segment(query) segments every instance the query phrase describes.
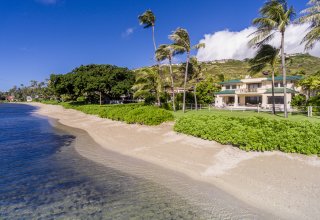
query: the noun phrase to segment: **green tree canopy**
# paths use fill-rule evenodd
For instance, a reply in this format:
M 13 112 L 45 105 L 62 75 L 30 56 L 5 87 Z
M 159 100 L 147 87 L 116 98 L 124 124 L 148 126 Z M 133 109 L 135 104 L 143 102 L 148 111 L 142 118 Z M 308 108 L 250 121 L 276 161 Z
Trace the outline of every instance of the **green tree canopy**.
M 134 74 L 126 68 L 119 67 L 111 65 L 96 65 L 92 64 L 92 65 L 81 66 L 64 75 L 62 74 L 57 75 L 53 74 L 50 77 L 50 81 L 49 85 L 57 96 L 60 97 L 63 95 L 68 95 L 71 100 L 76 100 L 78 97 L 83 96 L 89 98 L 95 95 L 97 92 L 102 94 L 103 97 L 110 99 L 119 99 L 121 95 L 127 95 L 131 93 L 131 89 L 135 80 Z

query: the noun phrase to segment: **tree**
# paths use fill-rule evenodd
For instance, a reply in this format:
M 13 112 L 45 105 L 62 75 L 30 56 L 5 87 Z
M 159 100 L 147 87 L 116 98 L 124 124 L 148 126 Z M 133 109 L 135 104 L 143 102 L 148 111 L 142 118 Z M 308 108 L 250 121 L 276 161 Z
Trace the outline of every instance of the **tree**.
M 254 35 L 253 39 L 250 40 L 250 45 L 257 47 L 259 47 L 265 44 L 274 38 L 275 34 L 280 31 L 281 37 L 281 55 L 282 69 L 284 89 L 284 114 L 286 118 L 288 117 L 287 104 L 287 94 L 286 90 L 287 86 L 286 79 L 285 53 L 284 49 L 285 41 L 284 43 L 286 29 L 292 20 L 295 14 L 293 7 L 289 8 L 287 4 L 287 0 L 268 0 L 263 6 L 260 10 L 261 17 L 257 18 L 253 20 L 253 25 L 257 27 L 257 31 L 256 31 L 251 35 Z
M 220 91 L 220 87 L 217 81 L 212 77 L 208 77 L 201 81 L 202 82 L 197 83 L 197 87 L 196 91 L 197 97 L 198 102 L 202 104 L 211 104 L 214 100 L 214 92 L 216 92 Z
M 190 64 L 192 64 L 192 78 L 194 82 L 194 95 L 195 109 L 198 110 L 197 92 L 197 85 L 202 79 L 202 67 L 200 63 L 198 61 L 196 57 L 192 57 L 190 60 Z
M 148 10 L 143 13 L 143 14 L 138 16 L 138 17 L 140 24 L 140 25 L 144 25 L 145 30 L 146 29 L 151 27 L 152 29 L 152 36 L 154 48 L 155 52 L 157 49 L 155 38 L 155 24 L 156 18 L 154 14 L 151 10 Z
M 320 0 L 310 0 L 308 3 L 309 7 L 301 12 L 305 15 L 298 19 L 299 24 L 300 23 L 306 23 L 310 24 L 309 29 L 309 31 L 303 39 L 301 43 L 306 43 L 305 48 L 305 50 L 309 50 L 313 48 L 316 43 L 316 42 L 320 40 Z
M 190 38 L 188 33 L 186 29 L 178 28 L 168 37 L 175 43 L 172 44 L 179 47 L 179 50 L 176 51 L 177 54 L 187 53 L 186 66 L 184 80 L 183 102 L 183 112 L 185 112 L 186 90 L 186 88 L 188 73 L 188 69 L 190 58 L 190 53 L 192 49 L 199 49 L 205 47 L 205 44 L 202 43 L 191 46 Z
M 320 71 L 318 72 L 313 74 L 300 80 L 297 84 L 303 88 L 303 90 L 307 91 L 307 100 L 305 101 L 308 101 L 312 95 L 316 95 L 320 90 Z
M 133 97 L 136 98 L 144 98 L 145 100 L 150 99 L 151 99 L 152 94 L 155 94 L 155 97 L 160 97 L 161 89 L 161 80 L 158 73 L 157 72 L 154 68 L 145 68 L 138 70 L 136 73 L 136 81 L 133 87 L 132 87 L 135 92 L 134 91 Z
M 160 62 L 166 60 L 170 61 L 169 62 L 169 67 L 171 84 L 172 100 L 173 110 L 176 111 L 175 103 L 175 99 L 174 82 L 174 76 L 172 66 L 172 59 L 176 52 L 184 48 L 174 45 L 172 45 L 162 44 L 164 45 L 160 45 L 156 51 L 156 59 Z
M 62 75 L 63 74 L 58 75 L 52 74 L 50 77 L 50 87 L 57 97 L 63 96 L 66 100 L 76 101 L 80 97 L 86 97 L 87 100 L 91 102 L 96 102 L 98 98 L 96 97 L 98 92 L 103 98 L 112 99 L 120 99 L 121 95 L 126 95 L 130 92 L 135 80 L 135 78 L 132 72 L 126 68 L 123 68 L 111 65 L 89 65 L 85 66 L 81 66 L 73 70 L 70 73 Z
M 275 106 L 274 87 L 274 83 L 275 71 L 278 60 L 279 54 L 279 49 L 267 44 L 265 44 L 260 47 L 256 54 L 254 58 L 249 61 L 250 66 L 251 66 L 249 70 L 251 73 L 255 74 L 262 71 L 263 70 L 268 66 L 272 67 L 271 68 L 272 80 L 272 106 L 273 114 L 275 114 Z
M 148 10 L 143 13 L 143 14 L 138 16 L 138 19 L 140 23 L 140 25 L 144 25 L 145 30 L 146 29 L 151 27 L 152 29 L 152 37 L 154 49 L 154 50 L 156 54 L 157 47 L 155 37 L 155 24 L 156 18 L 154 14 L 151 10 Z M 158 67 L 158 73 L 161 77 L 161 68 L 159 62 L 157 63 Z M 160 105 L 160 96 L 158 93 L 157 100 L 159 107 Z

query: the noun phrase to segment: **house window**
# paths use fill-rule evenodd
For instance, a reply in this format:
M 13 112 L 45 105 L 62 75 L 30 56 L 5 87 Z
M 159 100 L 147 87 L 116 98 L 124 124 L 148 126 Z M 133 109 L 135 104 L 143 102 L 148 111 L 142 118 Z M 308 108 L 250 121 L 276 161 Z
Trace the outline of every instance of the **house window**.
M 275 104 L 284 104 L 284 97 L 282 96 L 277 96 L 273 97 L 275 98 Z M 272 96 L 268 96 L 268 104 L 272 104 Z
M 237 86 L 235 85 L 226 85 L 226 89 L 229 90 L 229 89 L 234 90 L 236 90 Z
M 275 87 L 280 88 L 284 87 L 283 82 L 276 82 L 275 85 Z
M 248 84 L 248 89 L 261 88 L 262 84 L 260 83 L 256 83 L 252 84 Z
M 248 96 L 250 97 L 245 97 L 245 103 L 248 104 L 252 104 L 256 105 L 257 104 L 262 103 L 262 97 L 260 96 Z

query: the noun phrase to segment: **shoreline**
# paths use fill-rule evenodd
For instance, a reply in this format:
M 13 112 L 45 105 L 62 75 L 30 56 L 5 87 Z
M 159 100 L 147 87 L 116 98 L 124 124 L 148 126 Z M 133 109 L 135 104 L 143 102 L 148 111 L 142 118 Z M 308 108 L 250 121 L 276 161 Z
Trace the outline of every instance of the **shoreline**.
M 172 130 L 172 124 L 165 124 L 155 127 L 150 127 L 138 125 L 128 125 L 121 122 L 117 122 L 82 113 L 75 110 L 67 110 L 60 106 L 45 105 L 38 103 L 30 104 L 39 108 L 36 114 L 55 119 L 64 125 L 86 131 L 93 140 L 103 148 L 112 152 L 144 161 L 185 175 L 195 180 L 208 183 L 219 188 L 223 191 L 251 206 L 283 218 L 298 219 L 315 219 L 320 213 L 320 190 L 318 186 L 320 179 L 320 158 L 276 152 L 259 153 L 255 152 L 245 152 L 231 146 L 225 146 L 215 142 L 207 141 L 177 133 Z

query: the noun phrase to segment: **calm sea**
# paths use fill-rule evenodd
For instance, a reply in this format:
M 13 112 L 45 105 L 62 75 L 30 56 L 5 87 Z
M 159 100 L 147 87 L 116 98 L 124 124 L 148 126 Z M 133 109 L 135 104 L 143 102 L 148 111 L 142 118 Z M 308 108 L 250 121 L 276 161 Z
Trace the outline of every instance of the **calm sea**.
M 197 219 L 201 218 L 200 211 L 185 200 L 174 194 L 169 190 L 150 181 L 123 173 L 117 170 L 100 165 L 82 157 L 75 151 L 73 144 L 75 137 L 51 126 L 46 119 L 33 116 L 34 107 L 16 104 L 0 104 L 0 219 Z

